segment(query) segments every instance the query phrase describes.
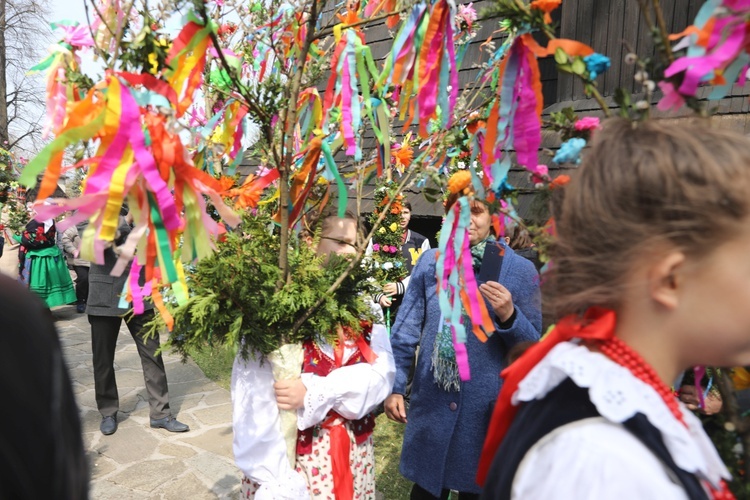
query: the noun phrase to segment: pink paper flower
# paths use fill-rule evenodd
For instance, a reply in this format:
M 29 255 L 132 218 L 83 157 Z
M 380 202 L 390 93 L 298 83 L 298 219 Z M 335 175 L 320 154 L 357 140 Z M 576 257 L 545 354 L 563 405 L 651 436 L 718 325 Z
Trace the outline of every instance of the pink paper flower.
M 91 47 L 94 45 L 94 41 L 90 33 L 88 25 L 80 25 L 76 23 L 75 25 L 66 25 L 53 23 L 55 28 L 59 29 L 63 32 L 63 36 L 62 40 L 72 46 L 77 47 Z
M 532 175 L 531 178 L 533 183 L 538 186 L 544 183 L 544 179 L 548 177 L 548 166 L 540 164 L 535 167 L 537 168 L 529 169 Z
M 661 111 L 667 111 L 672 109 L 677 110 L 682 107 L 685 103 L 684 99 L 680 93 L 676 91 L 672 83 L 663 81 L 657 83 L 664 95 L 657 105 L 657 109 Z
M 583 117 L 576 121 L 574 125 L 575 131 L 584 131 L 593 130 L 599 128 L 600 124 L 600 119 L 597 117 Z
M 374 252 L 376 252 L 380 250 L 380 245 L 376 243 L 372 246 Z
M 458 5 L 457 18 L 464 22 L 470 29 L 477 18 L 477 13 L 473 6 L 473 2 L 467 5 Z

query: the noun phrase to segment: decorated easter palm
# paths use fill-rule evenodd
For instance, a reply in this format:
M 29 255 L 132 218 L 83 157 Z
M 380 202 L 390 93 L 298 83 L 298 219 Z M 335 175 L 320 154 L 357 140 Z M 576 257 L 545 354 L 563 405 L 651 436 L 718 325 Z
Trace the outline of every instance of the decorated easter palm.
M 245 354 L 270 355 L 281 348 L 346 326 L 356 333 L 368 308 L 355 296 L 366 291 L 360 261 L 372 236 L 381 258 L 378 275 L 384 283 L 398 277 L 397 250 L 400 233 L 392 229 L 405 188 L 417 186 L 434 199 L 447 184 L 449 172 L 461 168 L 472 193 L 491 204 L 496 234 L 503 234 L 507 223 L 522 223 L 514 211 L 514 188 L 507 179 L 511 165 L 525 168 L 541 193 L 562 182 L 550 178 L 542 148 L 542 129 L 556 130 L 564 141 L 551 161 L 576 164 L 599 119 L 564 110 L 542 119 L 543 102 L 539 58 L 553 57 L 558 71 L 576 76 L 607 117 L 612 113 L 597 87 L 596 78 L 609 68 L 609 59 L 581 42 L 557 38 L 551 15 L 562 0 L 498 0 L 491 2 L 484 22 L 493 24 L 501 37 L 483 44 L 479 62 L 463 60 L 478 25 L 476 12 L 449 0 L 422 1 L 376 0 L 333 5 L 318 0 L 278 1 L 164 2 L 155 11 L 139 1 L 103 0 L 88 5 L 92 26 L 63 22 L 53 25 L 60 40 L 34 70 L 47 72 L 47 128 L 55 138 L 25 167 L 20 182 L 32 186 L 40 173 L 39 199 L 51 196 L 64 169 L 65 149 L 93 146 L 95 153 L 73 165 L 88 172 L 79 197 L 38 207 L 39 217 L 49 218 L 75 208 L 76 214 L 59 223 L 59 231 L 88 218 L 90 228 L 83 234 L 82 256 L 98 263 L 114 240 L 120 206 L 127 201 L 136 225 L 122 248 L 116 273 L 134 259 L 127 291 L 138 314 L 149 296 L 159 311 L 160 322 L 171 330 L 170 343 L 184 353 L 200 344 L 229 343 Z M 716 99 L 744 80 L 749 60 L 746 28 L 750 6 L 742 0 L 709 0 L 675 48 L 666 29 L 658 0 L 639 0 L 658 50 L 655 57 L 642 60 L 631 54 L 646 99 L 636 100 L 624 89 L 614 93 L 620 114 L 635 120 L 649 118 L 652 92 L 661 88 L 660 110 L 676 110 L 685 105 L 706 116 L 711 108 L 698 98 L 698 85 L 715 84 L 709 99 Z M 442 230 L 438 274 L 442 313 L 448 321 L 469 312 L 472 332 L 482 339 L 492 328 L 475 283 L 467 244 L 469 200 L 453 204 Z M 356 258 L 320 260 L 295 237 L 305 226 L 305 215 L 332 203 L 342 217 L 348 205 L 360 209 L 374 177 L 379 179 L 370 235 L 359 242 Z M 383 21 L 394 33 L 384 61 L 376 61 L 368 44 L 368 27 Z M 79 51 L 90 49 L 107 69 L 95 79 L 81 72 Z M 457 72 L 463 64 L 480 68 L 475 81 L 461 88 Z M 463 352 L 467 331 L 455 322 L 456 352 Z M 750 425 L 734 412 L 734 425 L 747 436 Z M 258 166 L 256 172 L 239 179 L 239 164 Z M 459 359 L 461 377 L 472 376 L 467 361 Z M 144 267 L 147 280 L 142 288 L 135 279 Z M 165 26 L 182 25 L 174 37 Z M 401 138 L 410 128 L 415 140 Z

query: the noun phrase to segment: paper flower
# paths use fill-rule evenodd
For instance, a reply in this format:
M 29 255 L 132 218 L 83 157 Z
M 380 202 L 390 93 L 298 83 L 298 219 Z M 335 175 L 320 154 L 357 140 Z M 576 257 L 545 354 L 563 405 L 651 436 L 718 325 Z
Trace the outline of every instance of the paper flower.
M 385 270 L 389 270 L 393 268 L 393 263 L 389 262 L 387 262 L 383 264 L 382 268 Z
M 477 18 L 477 13 L 473 6 L 473 2 L 467 5 L 459 5 L 458 8 L 456 17 L 459 25 L 462 23 L 466 25 L 466 27 L 470 29 Z M 557 0 L 558 4 L 560 0 Z
M 88 25 L 79 25 L 77 22 L 70 25 L 65 25 L 61 23 L 53 25 L 63 31 L 63 36 L 62 40 L 72 46 L 77 47 L 91 47 L 94 45 L 94 41 L 90 33 Z
M 549 185 L 550 189 L 555 189 L 560 188 L 566 185 L 570 182 L 570 176 L 563 174 L 555 178 Z
M 664 81 L 662 81 L 657 84 L 664 94 L 657 106 L 660 111 L 667 111 L 672 109 L 677 110 L 685 104 L 685 101 L 681 94 L 675 89 L 672 83 Z
M 597 129 L 600 125 L 600 119 L 597 117 L 583 117 L 576 121 L 574 125 L 575 131 L 587 131 Z
M 548 178 L 548 166 L 541 164 L 529 169 L 532 174 L 532 182 L 536 185 L 542 184 L 547 176 Z
M 394 254 L 398 252 L 398 248 L 395 246 L 390 246 L 390 252 Z
M 403 142 L 398 148 L 394 148 L 392 152 L 392 157 L 394 158 L 396 166 L 402 169 L 406 168 L 410 166 L 412 162 L 414 153 L 412 148 L 407 142 Z
M 384 227 L 380 227 L 382 228 L 379 228 L 378 233 L 380 234 L 384 234 L 386 233 L 386 229 Z
M 463 191 L 471 185 L 471 173 L 467 170 L 461 170 L 456 172 L 450 177 L 448 181 L 447 186 L 448 191 L 452 194 L 457 194 Z
M 394 222 L 389 227 L 389 228 L 392 232 L 396 232 L 397 231 L 399 226 L 398 224 Z
M 232 189 L 226 192 L 227 196 L 237 198 L 236 203 L 236 208 L 255 208 L 260 200 L 264 187 L 261 182 L 257 182 L 259 178 L 250 174 L 242 185 L 238 188 Z
M 573 138 L 561 144 L 552 161 L 557 164 L 566 163 L 571 163 L 580 164 L 580 153 L 586 144 L 586 140 L 581 138 Z
M 610 67 L 611 63 L 609 58 L 603 55 L 598 53 L 594 53 L 583 58 L 586 65 L 587 71 L 588 69 L 590 79 L 593 80 L 599 75 L 606 71 Z
M 376 243 L 374 245 L 373 243 L 372 250 L 376 252 L 380 250 L 380 245 Z

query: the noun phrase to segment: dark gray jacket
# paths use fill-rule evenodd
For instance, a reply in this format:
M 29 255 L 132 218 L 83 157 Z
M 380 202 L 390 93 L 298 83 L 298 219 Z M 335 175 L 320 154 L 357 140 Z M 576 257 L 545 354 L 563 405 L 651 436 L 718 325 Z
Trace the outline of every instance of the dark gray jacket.
M 111 248 L 107 248 L 104 253 L 105 261 L 104 265 L 99 265 L 92 262 L 89 273 L 89 290 L 86 313 L 95 316 L 120 316 L 132 309 L 132 305 L 126 309 L 118 307 L 124 288 L 130 272 L 131 264 L 127 266 L 124 272 L 118 277 L 109 275 L 117 261 L 117 256 Z M 120 217 L 120 223 L 118 229 L 118 235 L 115 241 L 116 246 L 124 243 L 131 229 L 123 217 Z M 145 281 L 143 270 L 138 283 L 142 286 Z M 153 305 L 147 300 L 144 305 L 147 310 L 152 309 Z

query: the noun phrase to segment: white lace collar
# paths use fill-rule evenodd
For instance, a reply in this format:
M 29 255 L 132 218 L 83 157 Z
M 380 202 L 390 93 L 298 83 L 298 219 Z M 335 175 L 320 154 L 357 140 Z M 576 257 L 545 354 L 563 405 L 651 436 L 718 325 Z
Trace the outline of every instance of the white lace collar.
M 581 388 L 588 388 L 590 397 L 601 416 L 613 422 L 622 423 L 640 411 L 661 433 L 665 444 L 676 464 L 682 469 L 707 479 L 714 487 L 718 487 L 721 478 L 730 479 L 730 475 L 703 429 L 699 419 L 680 403 L 680 407 L 688 427 L 683 426 L 672 414 L 655 389 L 633 376 L 630 371 L 614 362 L 607 357 L 571 342 L 565 342 L 554 347 L 548 354 L 521 382 L 512 400 L 514 404 L 542 398 L 568 377 Z

